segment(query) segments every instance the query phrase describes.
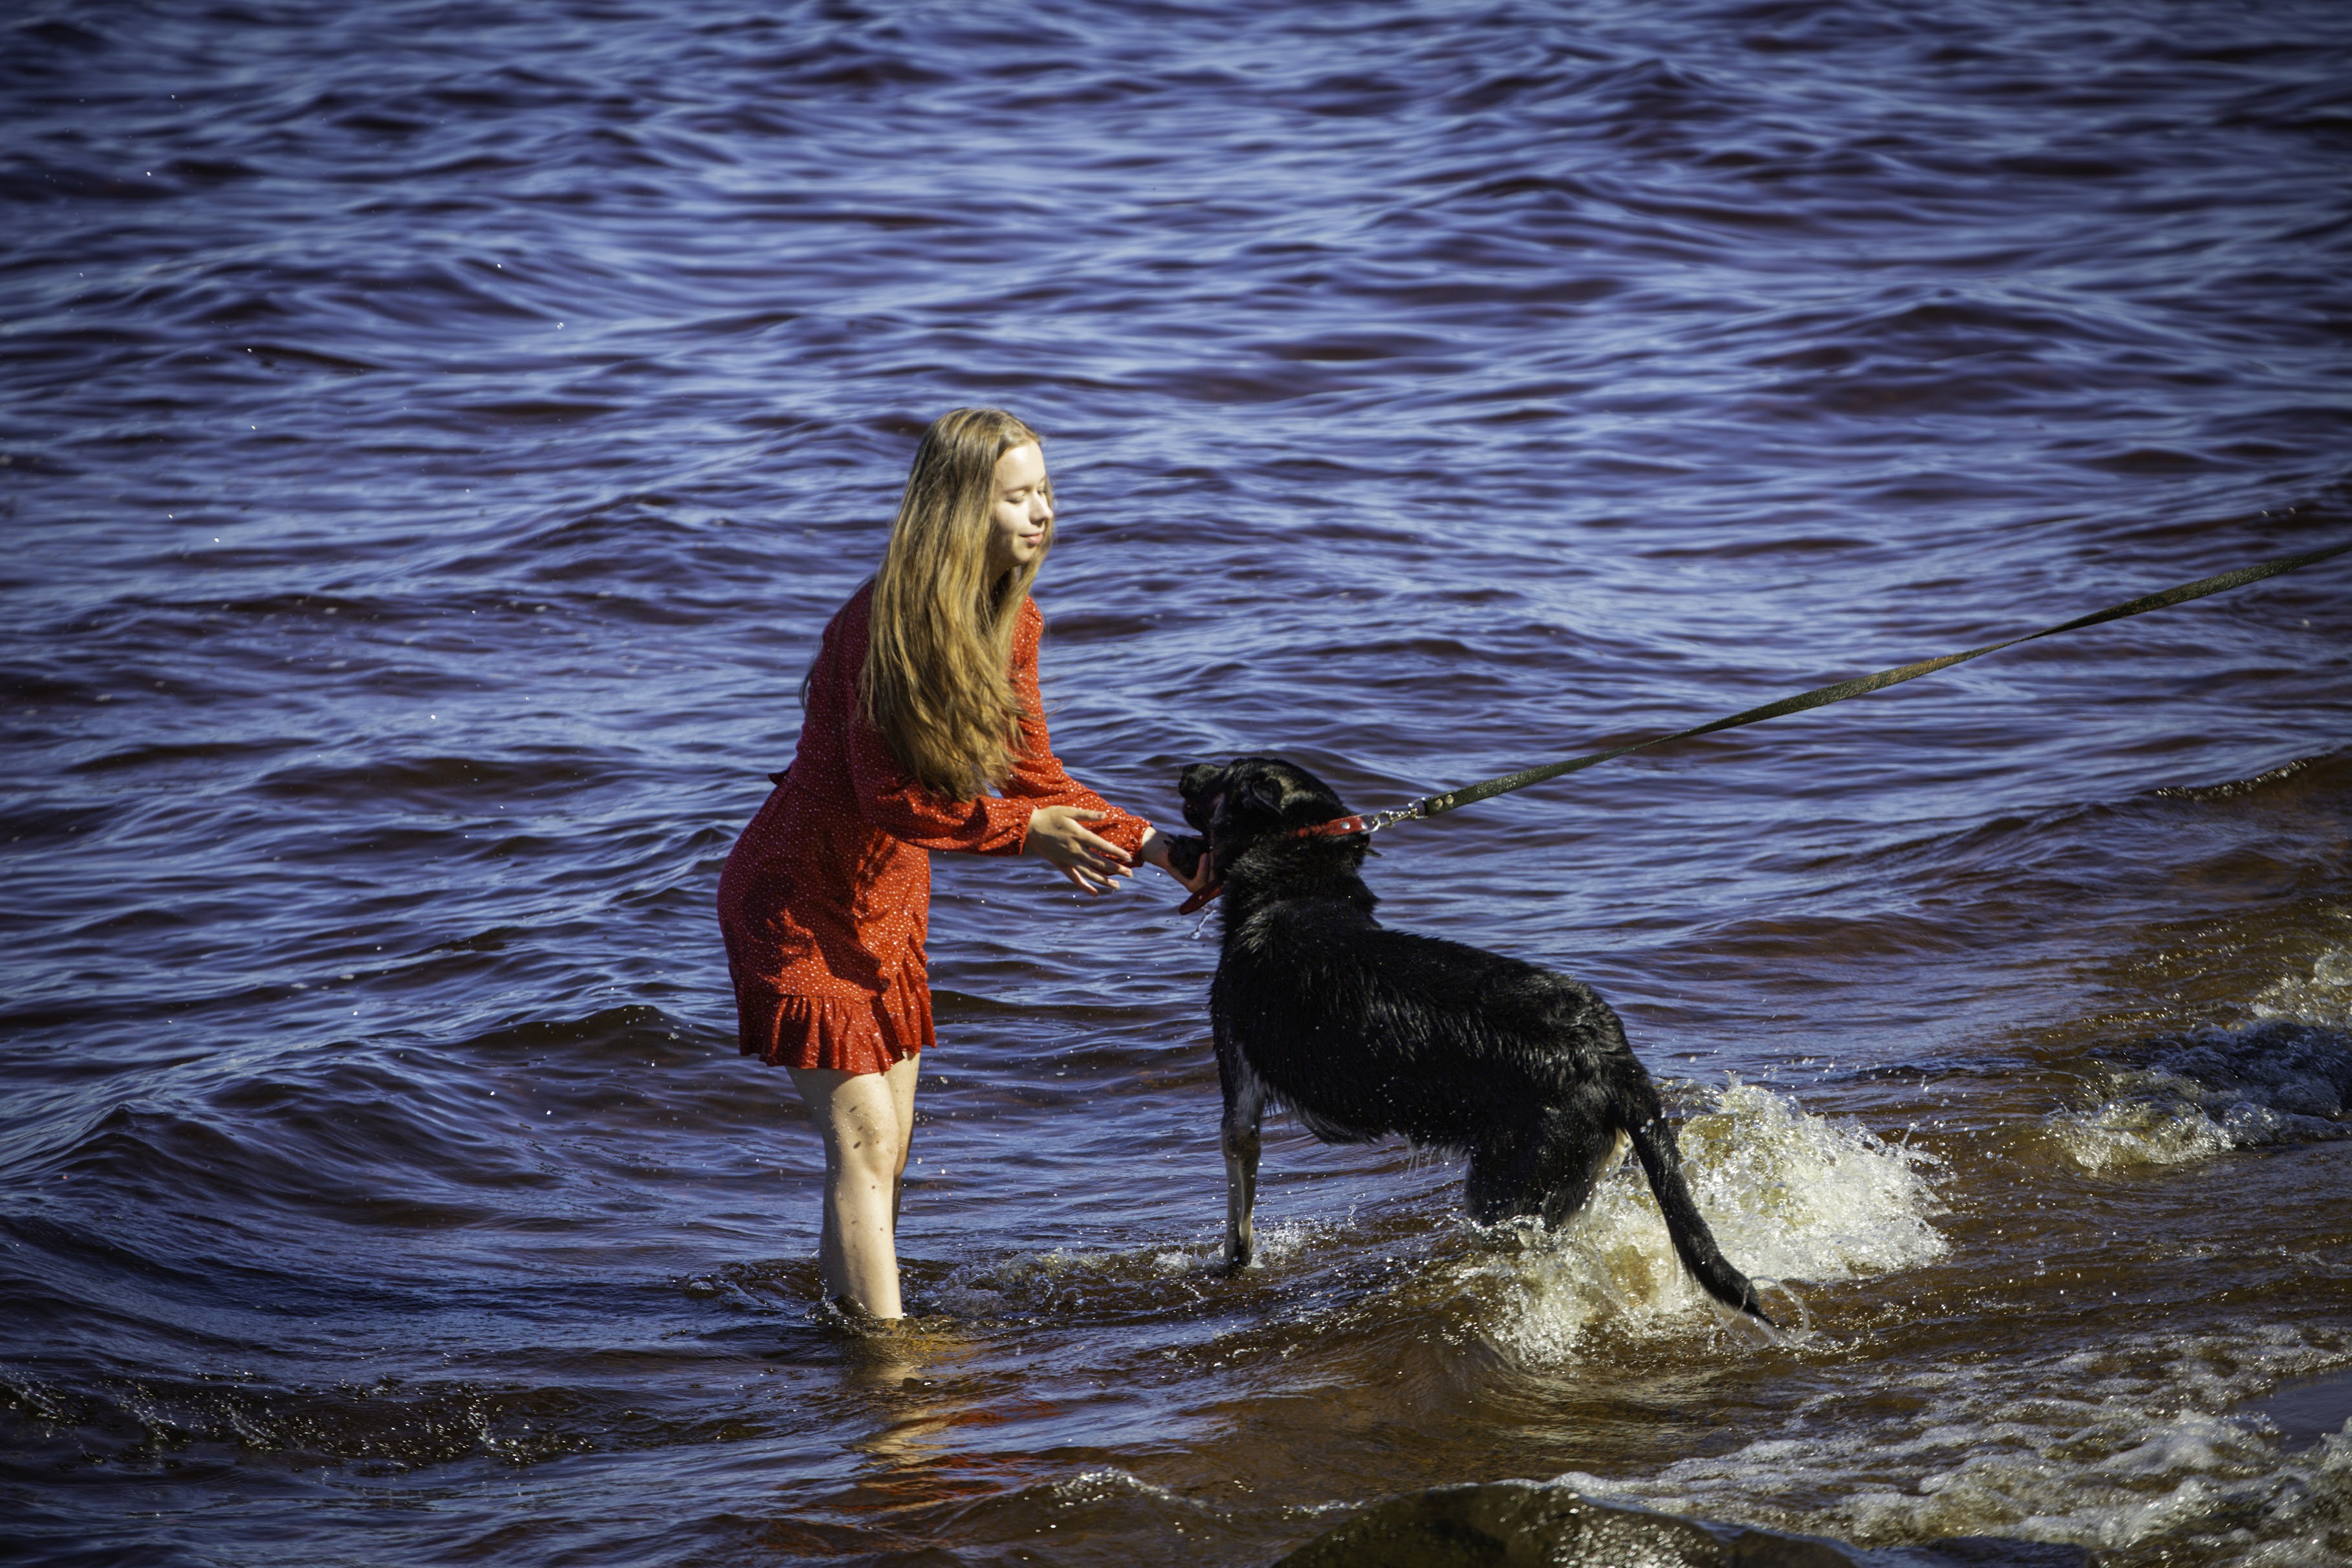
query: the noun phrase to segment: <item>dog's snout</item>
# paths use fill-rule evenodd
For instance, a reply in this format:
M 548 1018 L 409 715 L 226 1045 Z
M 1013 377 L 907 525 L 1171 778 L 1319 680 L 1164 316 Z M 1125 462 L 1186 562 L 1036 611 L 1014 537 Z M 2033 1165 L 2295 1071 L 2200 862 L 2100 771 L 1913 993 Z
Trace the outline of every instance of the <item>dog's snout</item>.
M 1227 771 L 1223 764 L 1196 763 L 1185 768 L 1180 776 L 1179 790 L 1183 815 L 1188 824 L 1199 833 L 1208 834 L 1213 831 L 1213 816 Z

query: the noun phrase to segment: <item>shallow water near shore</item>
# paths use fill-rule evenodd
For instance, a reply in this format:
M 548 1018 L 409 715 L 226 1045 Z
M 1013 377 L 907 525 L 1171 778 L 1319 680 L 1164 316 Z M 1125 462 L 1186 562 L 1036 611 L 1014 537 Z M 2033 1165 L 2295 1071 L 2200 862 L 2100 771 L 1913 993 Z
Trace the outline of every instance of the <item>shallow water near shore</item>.
M 1382 917 L 1559 966 L 1609 996 L 1675 1109 L 1697 1195 L 1731 1258 L 1801 1302 L 1802 1328 L 1767 1342 L 1721 1322 L 1681 1276 L 1631 1169 L 1562 1233 L 1467 1226 L 1455 1167 L 1398 1145 L 1326 1149 L 1278 1119 L 1265 1158 L 1262 1268 L 1228 1277 L 1204 994 L 1215 947 L 1158 874 L 1089 903 L 1029 864 L 939 857 L 931 963 L 943 1045 L 925 1067 L 902 1241 L 914 1321 L 884 1331 L 815 1306 L 816 1142 L 782 1076 L 738 1058 L 711 900 L 724 853 L 792 752 L 797 684 L 824 619 L 871 568 L 920 425 L 951 405 L 999 401 L 1048 431 L 1062 524 L 1040 587 L 1049 718 L 1064 761 L 1115 801 L 1172 824 L 1179 767 L 1253 751 L 1296 757 L 1365 811 L 2352 536 L 2351 9 L 2323 4 L 883 6 L 36 4 L 1 24 L 0 292 L 4 977 L 0 1001 L 0 1533 L 26 1563 L 1264 1563 L 1393 1492 L 1497 1477 L 1563 1478 L 1601 1499 L 1883 1546 L 1973 1533 L 2082 1544 L 2105 1565 L 2321 1565 L 2352 1552 L 2352 569 L 2344 562 L 1995 657 L 1858 702 L 1633 757 L 1380 838 Z

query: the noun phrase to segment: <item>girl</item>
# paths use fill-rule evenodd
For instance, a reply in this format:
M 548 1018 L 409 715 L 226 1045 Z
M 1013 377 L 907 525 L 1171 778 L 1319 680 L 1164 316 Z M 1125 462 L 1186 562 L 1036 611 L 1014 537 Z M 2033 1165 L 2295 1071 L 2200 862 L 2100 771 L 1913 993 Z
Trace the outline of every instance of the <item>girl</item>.
M 879 570 L 833 617 L 802 690 L 805 717 L 794 760 L 729 857 L 719 885 L 719 909 L 739 1011 L 740 1051 L 786 1068 L 822 1134 L 826 1160 L 820 1265 L 826 1293 L 879 1319 L 901 1316 L 894 1230 L 911 1133 L 919 1054 L 934 1041 L 925 964 L 930 849 L 1041 858 L 1087 893 L 1104 892 L 1139 859 L 1173 871 L 1165 837 L 1071 780 L 1051 752 L 1036 678 L 1042 616 L 1027 595 L 1053 540 L 1051 491 L 1037 435 L 1011 414 L 983 407 L 944 414 L 924 432 Z

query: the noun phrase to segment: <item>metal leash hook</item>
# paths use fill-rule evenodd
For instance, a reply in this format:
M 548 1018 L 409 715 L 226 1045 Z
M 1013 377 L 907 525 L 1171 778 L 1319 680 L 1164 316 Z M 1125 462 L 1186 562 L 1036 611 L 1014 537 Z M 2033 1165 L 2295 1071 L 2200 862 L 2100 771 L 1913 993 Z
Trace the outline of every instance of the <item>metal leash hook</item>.
M 1417 818 L 1425 816 L 1426 800 L 1418 800 L 1407 805 L 1380 812 L 1365 819 L 1364 831 L 1368 836 L 1395 823 Z

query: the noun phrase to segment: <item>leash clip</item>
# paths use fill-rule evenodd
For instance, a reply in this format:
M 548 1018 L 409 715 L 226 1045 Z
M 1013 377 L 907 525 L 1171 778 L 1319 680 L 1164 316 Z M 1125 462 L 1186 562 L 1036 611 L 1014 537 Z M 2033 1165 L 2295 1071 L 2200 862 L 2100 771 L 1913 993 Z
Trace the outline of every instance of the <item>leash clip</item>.
M 1403 821 L 1415 819 L 1425 816 L 1425 801 L 1417 800 L 1405 806 L 1393 808 L 1378 813 L 1364 820 L 1363 832 L 1368 835 L 1375 833 L 1387 826 Z

